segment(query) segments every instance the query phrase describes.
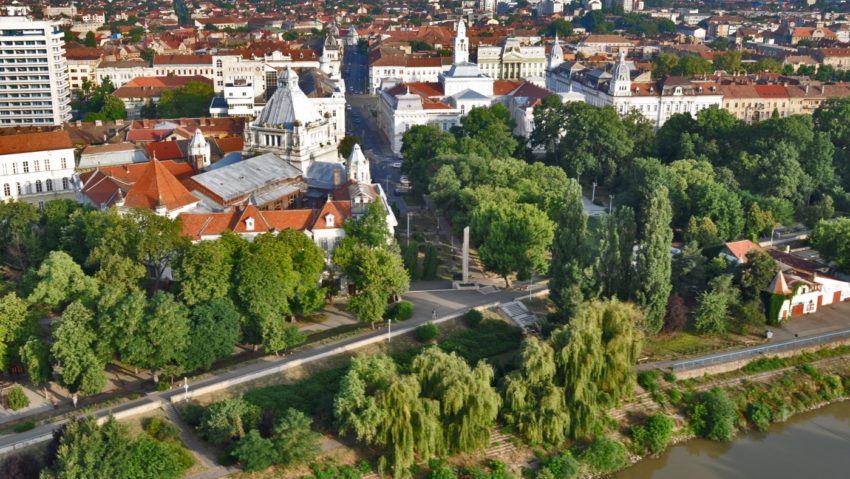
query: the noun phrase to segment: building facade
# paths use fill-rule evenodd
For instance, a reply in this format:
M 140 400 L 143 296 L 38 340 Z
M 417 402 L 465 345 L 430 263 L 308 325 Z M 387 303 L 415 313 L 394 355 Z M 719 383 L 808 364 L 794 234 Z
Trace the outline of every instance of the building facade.
M 67 131 L 30 133 L 0 136 L 0 191 L 0 201 L 23 201 L 40 204 L 50 200 L 65 197 L 74 198 L 76 182 L 74 178 L 75 160 L 74 146 Z
M 479 45 L 477 55 L 477 63 L 482 72 L 494 79 L 541 79 L 545 76 L 546 62 L 545 46 L 541 45 L 527 45 L 514 38 L 506 38 L 502 45 L 495 46 Z
M 0 106 L 0 127 L 27 125 L 59 125 L 71 119 L 70 91 L 63 39 L 63 33 L 55 22 L 33 20 L 25 16 L 1 16 L 0 21 Z
M 620 60 L 609 69 L 592 69 L 576 62 L 563 63 L 547 72 L 547 86 L 557 94 L 581 98 L 585 102 L 597 107 L 611 106 L 622 115 L 635 111 L 640 113 L 652 123 L 655 128 L 659 128 L 675 113 L 689 113 L 694 117 L 702 110 L 713 107 L 722 107 L 723 95 L 715 81 L 711 80 L 700 81 L 681 77 L 670 77 L 659 80 L 652 80 L 648 73 L 633 72 L 632 66 L 621 52 Z

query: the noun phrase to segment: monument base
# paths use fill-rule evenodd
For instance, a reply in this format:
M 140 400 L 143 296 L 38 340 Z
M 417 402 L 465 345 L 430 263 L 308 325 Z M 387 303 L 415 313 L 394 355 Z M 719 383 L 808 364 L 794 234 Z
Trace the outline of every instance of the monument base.
M 480 288 L 480 284 L 476 282 L 453 281 L 452 284 L 453 289 L 460 290 L 476 290 Z

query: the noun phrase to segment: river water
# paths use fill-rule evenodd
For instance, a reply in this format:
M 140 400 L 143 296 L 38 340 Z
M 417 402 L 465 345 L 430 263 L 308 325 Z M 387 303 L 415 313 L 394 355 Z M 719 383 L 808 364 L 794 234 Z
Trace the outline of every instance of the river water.
M 744 478 L 795 479 L 850 478 L 850 400 L 792 417 L 785 423 L 773 425 L 766 433 L 755 432 L 739 435 L 730 443 L 721 443 L 705 440 L 693 440 L 679 444 L 670 448 L 658 458 L 645 460 L 613 476 L 618 479 L 716 479 Z

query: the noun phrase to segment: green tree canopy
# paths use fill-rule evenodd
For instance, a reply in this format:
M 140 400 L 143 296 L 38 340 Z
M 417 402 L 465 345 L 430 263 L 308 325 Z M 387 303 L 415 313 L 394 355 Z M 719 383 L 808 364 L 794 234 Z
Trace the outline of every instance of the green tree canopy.
M 166 90 L 162 92 L 157 108 L 157 115 L 161 118 L 202 117 L 208 115 L 210 103 L 214 94 L 212 85 L 201 81 L 191 81 L 177 88 Z

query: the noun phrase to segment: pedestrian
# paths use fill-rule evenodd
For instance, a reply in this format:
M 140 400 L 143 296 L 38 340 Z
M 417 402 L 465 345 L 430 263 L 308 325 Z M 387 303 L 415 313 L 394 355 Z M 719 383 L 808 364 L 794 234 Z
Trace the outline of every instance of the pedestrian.
M 432 316 L 431 314 L 432 320 L 434 320 L 436 319 L 436 309 L 433 309 L 432 312 Z

